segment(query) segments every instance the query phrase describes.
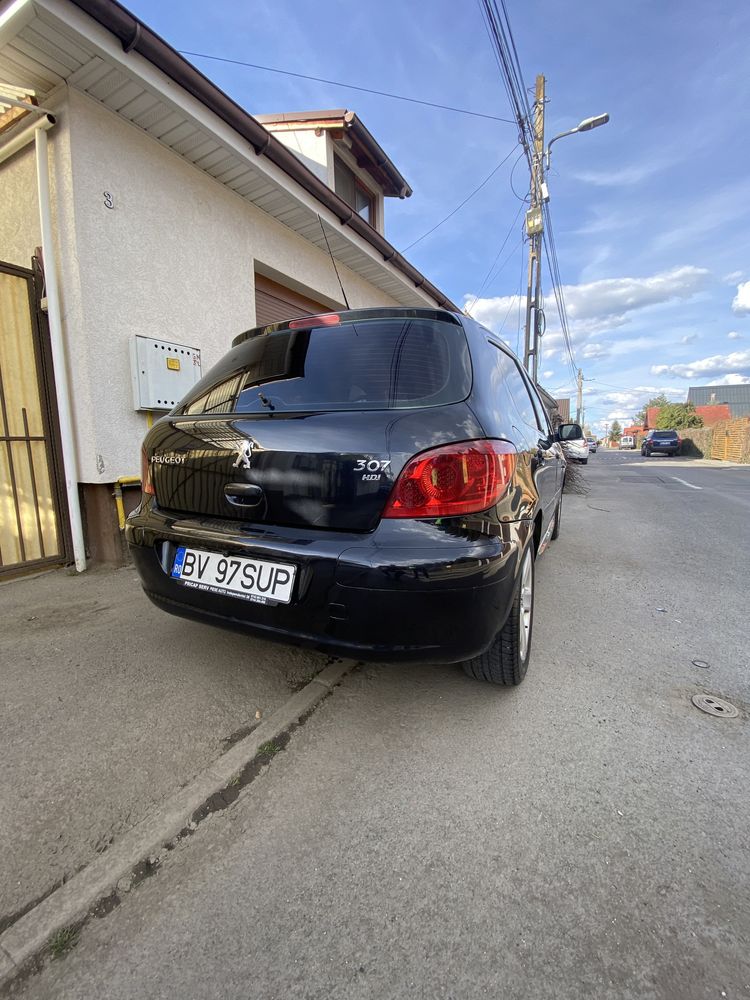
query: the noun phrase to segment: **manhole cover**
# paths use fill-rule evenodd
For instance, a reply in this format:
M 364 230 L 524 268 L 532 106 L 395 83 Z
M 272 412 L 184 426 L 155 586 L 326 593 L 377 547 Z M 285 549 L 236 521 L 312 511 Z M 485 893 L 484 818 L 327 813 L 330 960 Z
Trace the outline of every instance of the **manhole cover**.
M 692 703 L 699 709 L 704 712 L 713 716 L 729 718 L 737 717 L 739 713 L 737 708 L 728 702 L 710 695 L 702 694 L 697 694 L 692 697 Z

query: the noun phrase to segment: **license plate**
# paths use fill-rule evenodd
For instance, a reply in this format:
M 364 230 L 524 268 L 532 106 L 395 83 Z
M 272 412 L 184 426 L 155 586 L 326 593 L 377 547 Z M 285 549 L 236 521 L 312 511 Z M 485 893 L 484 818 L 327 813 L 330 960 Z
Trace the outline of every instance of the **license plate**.
M 290 602 L 297 567 L 252 558 L 236 556 L 224 556 L 214 553 L 183 547 L 178 547 L 170 576 L 186 586 L 213 593 L 230 594 L 256 603 L 273 604 Z

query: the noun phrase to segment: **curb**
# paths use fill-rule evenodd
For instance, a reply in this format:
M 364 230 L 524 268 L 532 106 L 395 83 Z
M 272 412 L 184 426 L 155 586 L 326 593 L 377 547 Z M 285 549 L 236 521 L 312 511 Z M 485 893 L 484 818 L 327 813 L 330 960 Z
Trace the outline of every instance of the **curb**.
M 106 851 L 18 920 L 0 936 L 0 987 L 6 986 L 27 969 L 29 965 L 45 948 L 55 933 L 86 920 L 96 905 L 115 892 L 119 880 L 134 873 L 134 869 L 146 862 L 187 829 L 195 829 L 193 818 L 212 798 L 231 786 L 238 773 L 253 762 L 261 746 L 293 728 L 311 712 L 356 665 L 356 661 L 344 661 L 327 667 L 242 740 L 228 750 L 183 788 L 169 797 L 158 811 L 148 816 L 128 831 Z

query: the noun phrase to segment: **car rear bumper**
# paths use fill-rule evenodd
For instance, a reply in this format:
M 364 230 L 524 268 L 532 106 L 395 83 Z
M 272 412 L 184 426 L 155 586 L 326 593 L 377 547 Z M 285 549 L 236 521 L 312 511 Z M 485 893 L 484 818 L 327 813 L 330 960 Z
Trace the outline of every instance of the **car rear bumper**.
M 293 528 L 263 528 L 206 518 L 178 518 L 148 504 L 131 515 L 125 528 L 128 544 L 146 594 L 158 606 L 172 614 L 284 642 L 312 647 L 336 655 L 369 660 L 416 660 L 453 663 L 484 652 L 507 618 L 514 594 L 520 552 L 526 545 L 532 528 L 529 521 L 493 523 L 486 517 L 474 520 L 446 519 L 441 522 L 398 520 L 382 521 L 375 533 L 361 534 Z M 297 566 L 291 604 L 253 604 L 236 597 L 191 589 L 170 576 L 176 550 L 181 544 L 230 556 L 243 555 Z

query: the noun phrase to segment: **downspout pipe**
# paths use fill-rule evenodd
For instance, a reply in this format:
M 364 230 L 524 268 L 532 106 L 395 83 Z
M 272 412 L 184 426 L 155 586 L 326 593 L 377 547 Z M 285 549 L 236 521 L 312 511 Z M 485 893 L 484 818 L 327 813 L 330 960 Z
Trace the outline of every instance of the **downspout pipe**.
M 55 117 L 46 112 L 35 128 L 35 144 L 37 181 L 49 329 L 57 401 L 64 475 L 75 567 L 79 573 L 86 570 L 86 557 L 78 483 L 78 464 L 65 347 L 63 338 L 56 255 L 52 230 L 49 183 L 48 130 L 55 125 Z

